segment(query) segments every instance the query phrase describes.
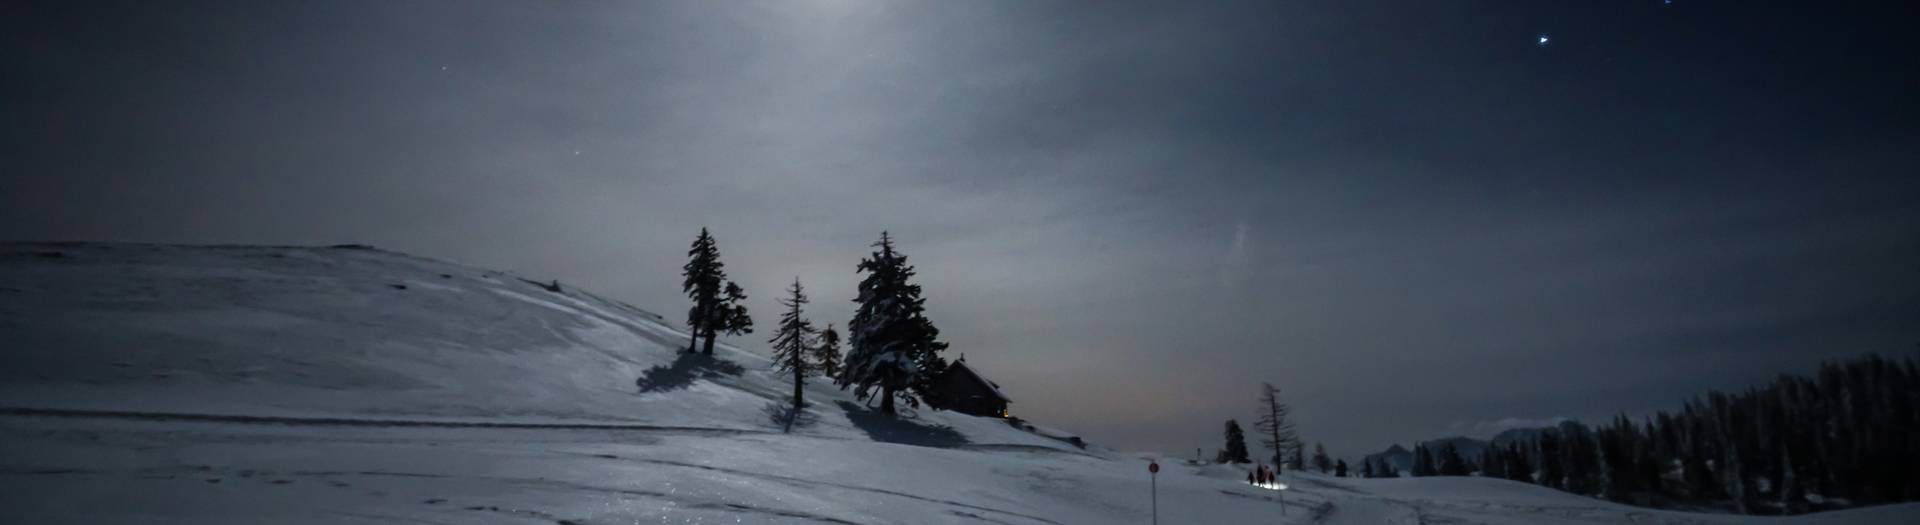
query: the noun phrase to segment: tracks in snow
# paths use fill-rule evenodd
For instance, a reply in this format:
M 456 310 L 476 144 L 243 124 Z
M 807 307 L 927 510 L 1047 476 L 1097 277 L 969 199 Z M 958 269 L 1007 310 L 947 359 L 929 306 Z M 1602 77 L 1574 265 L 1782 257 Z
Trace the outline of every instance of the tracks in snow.
M 1064 525 L 1059 522 L 1042 517 L 954 501 L 928 497 L 897 491 L 794 477 L 759 473 L 701 464 L 657 459 L 625 457 L 608 454 L 591 454 L 595 457 L 717 472 L 738 476 L 769 480 L 799 486 L 827 486 L 841 489 L 886 495 L 926 502 L 947 505 L 982 512 L 1014 517 L 1052 525 Z
M 202 423 L 262 426 L 377 428 L 422 428 L 500 430 L 571 430 L 626 431 L 703 435 L 783 435 L 776 431 L 706 427 L 603 423 L 546 423 L 281 416 L 0 407 L 0 417 L 132 421 L 156 423 Z M 949 514 L 995 523 L 1005 523 L 1009 520 L 1055 525 L 1064 525 L 1045 517 L 892 490 L 747 471 L 739 469 L 668 460 L 598 454 L 582 454 L 600 458 L 717 472 L 735 476 L 761 479 L 797 486 L 829 486 L 839 489 L 907 499 L 951 507 Z M 716 501 L 693 501 L 685 508 L 745 512 L 773 517 L 839 524 L 854 523 L 829 516 Z M 497 482 L 564 487 L 575 490 L 616 493 L 665 499 L 684 499 L 673 494 L 626 488 L 615 488 L 557 481 L 465 476 L 472 479 L 487 479 Z M 439 478 L 447 475 L 381 471 L 295 471 L 288 474 L 307 476 L 393 476 Z M 1092 456 L 1087 454 L 1028 445 L 967 445 L 960 449 L 1041 452 Z M 101 472 L 80 469 L 17 469 L 0 474 L 97 474 Z M 531 517 L 563 523 L 571 522 L 540 514 Z

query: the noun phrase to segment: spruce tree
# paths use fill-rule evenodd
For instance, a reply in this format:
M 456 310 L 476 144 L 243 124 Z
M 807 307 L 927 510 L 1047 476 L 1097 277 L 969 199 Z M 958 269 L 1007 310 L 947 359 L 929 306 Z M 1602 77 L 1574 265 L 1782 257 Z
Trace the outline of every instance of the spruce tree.
M 1439 475 L 1446 476 L 1467 476 L 1471 470 L 1466 461 L 1459 453 L 1452 443 L 1446 443 L 1442 449 L 1439 460 Z
M 792 373 L 793 382 L 793 411 L 788 423 L 788 430 L 791 430 L 792 418 L 797 416 L 805 406 L 803 398 L 805 378 L 815 371 L 809 358 L 816 332 L 810 321 L 803 317 L 802 305 L 809 302 L 797 277 L 789 290 L 790 296 L 779 301 L 788 310 L 781 315 L 779 329 L 770 341 L 773 351 L 773 360 L 780 371 Z
M 1348 466 L 1343 459 L 1335 461 L 1334 469 L 1336 477 L 1347 477 L 1348 473 Z
M 1538 439 L 1537 446 L 1539 452 L 1540 484 L 1549 488 L 1560 489 L 1565 488 L 1565 472 L 1563 455 L 1560 448 L 1557 430 L 1551 430 L 1542 433 Z
M 1574 427 L 1575 431 L 1566 433 L 1564 444 L 1566 482 L 1565 491 L 1584 495 L 1597 495 L 1600 491 L 1600 478 L 1603 474 L 1601 470 L 1598 448 L 1589 432 L 1583 427 Z
M 920 286 L 910 283 L 916 271 L 906 261 L 906 255 L 895 250 L 890 236 L 884 231 L 870 257 L 860 261 L 856 271 L 868 274 L 858 286 L 857 309 L 849 328 L 850 349 L 846 358 L 846 372 L 840 381 L 842 388 L 853 387 L 858 397 L 864 401 L 877 393 L 881 400 L 881 413 L 896 415 L 895 399 L 900 398 L 916 408 L 923 397 L 938 407 L 942 400 L 933 398 L 932 380 L 946 369 L 946 361 L 940 355 L 949 345 L 938 340 L 939 331 L 925 316 Z
M 718 329 L 722 315 L 722 294 L 726 276 L 723 263 L 719 259 L 716 242 L 706 228 L 702 229 L 688 251 L 689 260 L 683 267 L 683 291 L 694 303 L 689 309 L 687 320 L 690 337 L 687 352 L 695 351 L 701 337 L 705 336 L 709 342 L 709 354 L 714 331 Z
M 1225 447 L 1222 453 L 1223 462 L 1243 464 L 1251 462 L 1243 430 L 1236 420 L 1230 419 L 1226 422 L 1224 431 Z
M 829 323 L 825 329 L 820 332 L 817 345 L 813 348 L 813 358 L 820 373 L 829 379 L 837 381 L 842 372 L 842 356 L 840 346 L 840 335 L 834 328 L 833 324 Z
M 1322 443 L 1316 441 L 1312 461 L 1313 465 L 1319 472 L 1326 473 L 1332 466 L 1332 459 L 1328 456 Z
M 727 281 L 724 287 L 724 295 L 718 309 L 720 314 L 715 327 L 707 332 L 707 337 L 703 353 L 712 354 L 716 332 L 724 332 L 729 335 L 741 335 L 753 332 L 753 322 L 744 303 L 747 297 L 742 288 L 732 281 Z
M 1256 422 L 1256 428 L 1261 434 L 1261 444 L 1273 452 L 1272 462 L 1278 470 L 1283 461 L 1286 450 L 1297 442 L 1298 437 L 1290 418 L 1290 407 L 1281 400 L 1278 388 L 1271 384 L 1263 382 L 1260 400 L 1260 414 Z
M 1375 472 L 1373 468 L 1373 462 L 1371 459 L 1363 458 L 1362 463 L 1361 477 L 1369 479 L 1375 477 Z
M 1501 451 L 1496 447 L 1489 446 L 1483 450 L 1480 458 L 1478 467 L 1480 476 L 1494 478 L 1504 477 L 1504 466 L 1500 455 Z
M 1297 440 L 1290 444 L 1292 454 L 1287 467 L 1297 471 L 1304 470 L 1306 463 L 1304 451 L 1304 446 Z
M 1424 443 L 1416 443 L 1411 474 L 1415 477 L 1423 477 L 1436 475 L 1435 461 L 1432 452 L 1426 447 Z
M 1508 450 L 1504 462 L 1506 473 L 1506 478 L 1510 480 L 1533 483 L 1533 469 L 1525 451 L 1517 441 L 1509 444 Z

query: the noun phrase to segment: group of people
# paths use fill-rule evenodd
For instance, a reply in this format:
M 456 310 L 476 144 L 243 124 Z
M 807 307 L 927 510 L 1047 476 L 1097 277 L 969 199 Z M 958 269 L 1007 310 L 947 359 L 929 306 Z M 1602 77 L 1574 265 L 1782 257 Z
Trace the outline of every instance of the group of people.
M 1276 482 L 1277 471 L 1263 464 L 1256 466 L 1256 469 L 1249 472 L 1248 479 L 1249 484 L 1256 485 L 1271 485 Z

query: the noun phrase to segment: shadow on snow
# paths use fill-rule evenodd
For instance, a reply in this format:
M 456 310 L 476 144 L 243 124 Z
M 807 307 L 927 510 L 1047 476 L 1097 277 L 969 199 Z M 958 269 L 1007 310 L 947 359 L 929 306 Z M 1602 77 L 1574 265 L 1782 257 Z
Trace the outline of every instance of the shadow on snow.
M 763 412 L 773 426 L 781 428 L 790 433 L 794 429 L 803 429 L 811 426 L 818 421 L 818 416 L 811 411 L 803 409 L 796 411 L 791 402 L 783 400 L 777 400 L 770 403 L 763 408 Z M 807 403 L 808 408 L 813 407 L 814 403 Z
M 744 368 L 734 362 L 695 352 L 683 352 L 667 367 L 656 366 L 648 369 L 635 381 L 640 393 L 665 392 L 689 387 L 695 379 L 715 379 L 727 376 L 739 376 L 744 372 Z
M 926 425 L 884 414 L 847 401 L 835 401 L 846 412 L 848 420 L 875 441 L 929 447 L 948 448 L 961 446 L 970 443 L 965 436 L 949 427 L 942 425 Z

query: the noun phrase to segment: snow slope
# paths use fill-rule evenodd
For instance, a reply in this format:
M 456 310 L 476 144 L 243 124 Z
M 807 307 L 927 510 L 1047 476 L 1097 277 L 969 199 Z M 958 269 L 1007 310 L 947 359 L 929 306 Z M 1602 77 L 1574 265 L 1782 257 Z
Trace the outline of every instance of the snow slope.
M 0 244 L 0 509 L 18 523 L 641 523 L 1146 523 L 1152 506 L 1142 459 L 1071 445 L 990 419 L 926 410 L 902 421 L 877 416 L 831 386 L 808 390 L 814 404 L 786 434 L 782 383 L 763 356 L 723 347 L 713 359 L 677 353 L 685 337 L 652 314 L 565 286 L 553 291 L 516 276 L 371 249 L 64 244 Z M 1515 483 L 1472 479 L 1349 480 L 1295 475 L 1283 518 L 1277 493 L 1244 485 L 1238 468 L 1167 463 L 1158 480 L 1158 508 L 1165 523 L 1905 523 L 1920 507 L 1895 506 L 1789 519 L 1706 516 L 1628 508 Z
M 0 355 L 0 407 L 250 416 L 672 426 L 758 431 L 781 429 L 765 411 L 782 406 L 791 384 L 771 373 L 767 358 L 723 346 L 714 358 L 678 353 L 687 337 L 646 312 L 563 286 L 557 293 L 520 277 L 371 249 L 272 247 L 189 247 L 142 245 L 7 245 L 0 249 L 0 330 L 7 334 L 7 351 Z M 955 427 L 974 443 L 1062 447 L 1059 443 L 977 418 L 928 411 L 920 422 Z M 853 399 L 834 388 L 815 389 L 821 408 L 803 434 L 853 438 L 884 430 L 855 424 L 866 412 L 839 408 Z

